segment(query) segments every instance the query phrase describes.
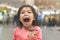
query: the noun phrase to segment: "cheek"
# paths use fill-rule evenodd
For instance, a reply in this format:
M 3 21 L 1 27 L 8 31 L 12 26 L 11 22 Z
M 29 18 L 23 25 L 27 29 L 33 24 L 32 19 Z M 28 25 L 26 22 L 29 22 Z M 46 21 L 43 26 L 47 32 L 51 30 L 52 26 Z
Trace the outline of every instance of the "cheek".
M 19 20 L 22 21 L 22 16 L 21 14 Z
M 31 15 L 31 20 L 34 20 L 35 19 L 33 15 Z

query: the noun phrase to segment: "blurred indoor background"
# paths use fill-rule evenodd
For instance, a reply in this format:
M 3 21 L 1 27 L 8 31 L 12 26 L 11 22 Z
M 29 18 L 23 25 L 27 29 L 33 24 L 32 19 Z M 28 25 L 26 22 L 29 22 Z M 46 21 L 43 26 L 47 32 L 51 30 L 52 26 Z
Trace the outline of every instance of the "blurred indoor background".
M 30 5 L 34 7 L 38 15 L 38 17 L 37 18 L 40 23 L 40 24 L 39 28 L 40 26 L 42 30 L 42 34 L 43 40 L 60 40 L 60 0 L 0 0 L 0 40 L 12 40 L 13 30 L 16 25 L 17 24 L 19 24 L 15 22 L 19 21 L 15 19 L 17 19 L 17 14 L 18 10 L 21 6 L 26 4 Z

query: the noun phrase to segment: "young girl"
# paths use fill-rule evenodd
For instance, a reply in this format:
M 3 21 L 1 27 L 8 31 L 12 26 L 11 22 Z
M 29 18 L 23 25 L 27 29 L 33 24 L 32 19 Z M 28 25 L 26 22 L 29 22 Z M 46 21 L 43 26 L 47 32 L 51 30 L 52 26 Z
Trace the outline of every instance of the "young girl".
M 16 20 L 19 20 L 20 25 L 18 25 L 15 29 L 14 27 L 13 40 L 42 40 L 42 32 L 39 26 L 38 28 L 38 25 L 40 25 L 36 22 L 38 22 L 37 19 L 37 14 L 32 6 L 28 5 L 23 5 L 25 6 L 20 7 L 18 11 L 18 19 Z

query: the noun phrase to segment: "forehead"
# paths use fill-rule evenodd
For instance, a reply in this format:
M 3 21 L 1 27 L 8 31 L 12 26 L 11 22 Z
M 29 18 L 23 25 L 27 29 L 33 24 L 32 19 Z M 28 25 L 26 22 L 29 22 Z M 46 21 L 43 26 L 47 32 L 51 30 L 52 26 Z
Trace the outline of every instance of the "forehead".
M 33 10 L 29 7 L 23 7 L 21 11 L 31 11 Z

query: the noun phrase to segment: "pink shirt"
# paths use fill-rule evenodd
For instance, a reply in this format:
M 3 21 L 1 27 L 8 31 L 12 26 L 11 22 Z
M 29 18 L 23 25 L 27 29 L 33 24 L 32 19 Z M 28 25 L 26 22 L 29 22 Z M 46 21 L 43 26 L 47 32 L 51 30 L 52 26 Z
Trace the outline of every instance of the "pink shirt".
M 27 37 L 27 36 L 29 33 L 29 31 L 25 29 L 19 28 L 21 27 L 16 27 L 14 30 L 13 36 L 13 40 L 42 40 L 42 33 L 40 27 L 35 26 L 35 27 L 32 28 L 35 30 L 37 30 L 37 32 L 35 36 L 36 37 L 30 38 Z

